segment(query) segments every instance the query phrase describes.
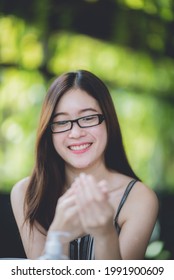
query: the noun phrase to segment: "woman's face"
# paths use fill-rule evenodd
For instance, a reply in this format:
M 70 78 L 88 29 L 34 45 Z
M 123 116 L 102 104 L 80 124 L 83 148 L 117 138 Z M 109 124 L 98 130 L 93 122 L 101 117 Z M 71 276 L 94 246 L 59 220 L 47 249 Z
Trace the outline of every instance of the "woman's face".
M 88 127 L 84 128 L 79 127 L 77 123 L 73 123 L 72 129 L 64 132 L 52 134 L 53 143 L 56 150 L 58 154 L 62 157 L 65 162 L 65 166 L 77 169 L 84 170 L 93 167 L 97 165 L 104 164 L 104 151 L 106 146 L 107 140 L 107 134 L 105 120 L 100 124 L 92 127 Z M 64 124 L 64 121 L 71 120 L 96 114 L 102 114 L 102 112 L 97 101 L 91 96 L 86 92 L 80 89 L 72 89 L 64 94 L 61 98 L 55 110 L 53 122 L 57 122 L 58 121 Z

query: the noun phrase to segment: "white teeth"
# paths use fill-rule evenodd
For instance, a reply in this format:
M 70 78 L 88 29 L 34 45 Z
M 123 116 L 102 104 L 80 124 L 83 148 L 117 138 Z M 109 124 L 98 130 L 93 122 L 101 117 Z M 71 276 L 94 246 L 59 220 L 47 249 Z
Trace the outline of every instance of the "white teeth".
M 89 147 L 91 144 L 83 144 L 85 145 L 73 146 L 68 147 L 72 150 L 78 151 L 79 150 L 83 150 Z

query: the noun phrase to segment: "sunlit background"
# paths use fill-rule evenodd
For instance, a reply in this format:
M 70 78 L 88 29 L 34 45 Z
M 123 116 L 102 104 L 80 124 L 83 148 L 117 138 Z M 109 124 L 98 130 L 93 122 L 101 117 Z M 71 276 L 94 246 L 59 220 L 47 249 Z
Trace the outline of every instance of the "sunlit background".
M 65 1 L 47 0 L 17 1 L 1 0 L 0 5 L 0 120 L 0 190 L 2 194 L 9 194 L 12 187 L 19 179 L 29 175 L 33 167 L 34 149 L 36 130 L 42 102 L 48 87 L 53 78 L 65 71 L 80 69 L 87 69 L 99 76 L 107 85 L 111 92 L 120 122 L 125 146 L 129 160 L 135 171 L 144 182 L 157 192 L 161 201 L 159 223 L 154 234 L 154 239 L 148 249 L 146 257 L 163 259 L 171 258 L 174 248 L 174 244 L 168 243 L 170 235 L 166 236 L 169 230 L 174 230 L 174 221 L 172 213 L 166 218 L 168 207 L 174 204 L 173 196 L 174 190 L 174 97 L 174 2 L 170 0 L 87 0 Z

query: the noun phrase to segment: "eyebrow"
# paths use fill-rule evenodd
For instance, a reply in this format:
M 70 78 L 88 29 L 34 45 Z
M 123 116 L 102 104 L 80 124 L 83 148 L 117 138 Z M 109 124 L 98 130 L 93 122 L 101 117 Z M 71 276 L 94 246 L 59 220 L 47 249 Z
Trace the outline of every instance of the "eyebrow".
M 91 111 L 97 113 L 98 111 L 96 109 L 92 108 L 86 108 L 81 110 L 80 109 L 79 114 L 82 113 L 89 111 Z M 65 112 L 58 112 L 60 113 L 55 113 L 57 114 L 53 115 L 53 119 L 54 118 L 57 116 L 61 115 L 65 115 L 65 116 L 69 114 Z

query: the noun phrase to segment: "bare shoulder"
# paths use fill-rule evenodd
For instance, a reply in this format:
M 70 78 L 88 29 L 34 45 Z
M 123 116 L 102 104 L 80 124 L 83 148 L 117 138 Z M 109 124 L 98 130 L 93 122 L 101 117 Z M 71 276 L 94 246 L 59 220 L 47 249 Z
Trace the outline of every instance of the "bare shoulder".
M 135 198 L 137 202 L 138 204 L 138 202 L 147 206 L 148 205 L 152 205 L 157 208 L 158 208 L 158 199 L 156 193 L 149 187 L 143 183 L 139 181 L 137 182 L 136 183 L 134 188 L 134 200 Z
M 120 213 L 119 217 L 120 225 L 124 223 L 125 221 L 134 219 L 134 217 L 142 216 L 146 217 L 150 216 L 155 219 L 157 217 L 159 205 L 157 196 L 154 190 L 140 181 L 137 181 L 134 185 L 129 194 Z M 124 176 L 120 175 L 120 197 L 118 202 L 117 203 L 119 204 L 126 188 L 133 178 L 128 177 L 123 175 Z
M 131 201 L 131 203 L 132 205 L 143 204 L 152 203 L 154 206 L 158 207 L 158 199 L 156 193 L 149 187 L 142 182 L 140 181 L 136 181 L 128 196 L 128 200 Z M 133 178 L 127 176 L 122 174 L 113 174 L 111 184 L 113 186 L 115 186 L 111 188 L 116 191 L 122 197 L 126 189 L 126 188 L 133 179 Z M 132 202 L 133 202 L 135 203 L 132 204 Z
M 25 178 L 16 183 L 13 187 L 10 194 L 11 204 L 12 208 L 16 221 L 19 227 L 21 223 L 22 224 L 24 217 L 23 209 L 24 203 L 25 194 L 27 189 L 27 187 L 29 183 L 29 177 L 28 177 L 26 178 Z
M 147 207 L 151 207 L 155 210 L 158 211 L 158 199 L 156 193 L 149 187 L 142 182 L 140 181 L 136 181 L 127 198 L 121 213 L 128 214 L 129 215 L 133 210 L 137 211 L 137 209 L 143 209 L 143 208 L 147 210 Z M 113 173 L 111 178 L 110 185 L 112 186 L 110 191 L 113 205 L 114 206 L 119 204 L 129 183 L 134 179 L 123 174 Z
M 157 196 L 155 192 L 149 187 L 143 183 L 139 181 L 135 183 L 135 184 L 129 195 L 128 199 L 128 203 L 126 203 L 125 208 L 127 214 L 128 215 L 126 215 L 128 219 L 132 217 L 137 217 L 145 219 L 151 217 L 151 219 L 155 221 L 157 217 L 159 208 L 159 204 Z
M 21 198 L 25 196 L 26 191 L 29 181 L 29 177 L 26 178 L 24 178 L 16 183 L 13 187 L 11 191 L 11 201 L 15 200 L 17 197 L 19 201 L 19 198 Z

